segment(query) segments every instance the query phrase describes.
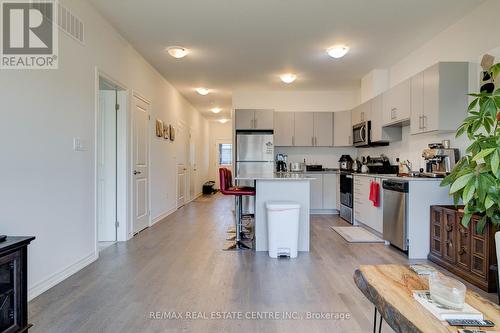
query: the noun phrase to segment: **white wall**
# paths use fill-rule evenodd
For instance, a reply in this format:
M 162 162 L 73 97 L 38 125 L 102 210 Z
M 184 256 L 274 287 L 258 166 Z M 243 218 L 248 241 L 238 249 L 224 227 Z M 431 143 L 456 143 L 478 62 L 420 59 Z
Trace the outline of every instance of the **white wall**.
M 355 158 L 357 153 L 355 148 L 323 147 L 276 147 L 275 152 L 276 154 L 280 153 L 288 155 L 288 162 L 302 162 L 306 158 L 306 164 L 321 164 L 325 168 L 338 168 L 339 164 L 338 162 L 342 154 L 347 154 Z
M 252 109 L 273 109 L 276 111 L 291 111 L 314 112 L 328 112 L 343 111 L 353 108 L 359 101 L 359 91 L 233 91 L 232 101 L 233 109 L 247 108 Z
M 219 188 L 218 159 L 218 152 L 217 141 L 225 141 L 232 142 L 232 122 L 228 122 L 224 124 L 217 121 L 209 121 L 210 132 L 209 139 L 210 148 L 209 179 L 216 181 L 216 188 Z
M 59 69 L 43 71 L 4 71 L 0 74 L 1 108 L 0 136 L 1 176 L 0 199 L 2 215 L 0 232 L 10 235 L 33 235 L 38 238 L 29 247 L 29 279 L 30 297 L 37 295 L 96 258 L 94 185 L 95 155 L 95 72 L 96 66 L 128 88 L 139 93 L 152 102 L 151 119 L 161 118 L 168 123 L 182 121 L 189 125 L 198 135 L 200 170 L 198 183 L 202 183 L 208 176 L 208 125 L 205 119 L 116 32 L 86 1 L 69 1 L 60 1 L 85 22 L 86 45 L 81 45 L 63 33 L 59 33 Z M 175 208 L 175 143 L 153 139 L 151 143 L 152 219 L 167 213 Z M 73 137 L 81 137 L 86 143 L 87 151 L 75 152 L 72 148 Z

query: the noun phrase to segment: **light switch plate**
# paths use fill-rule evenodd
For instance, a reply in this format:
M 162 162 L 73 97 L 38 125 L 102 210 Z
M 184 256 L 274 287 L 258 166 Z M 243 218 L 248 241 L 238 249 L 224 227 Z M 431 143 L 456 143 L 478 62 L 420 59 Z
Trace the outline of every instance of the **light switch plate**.
M 73 140 L 73 147 L 74 151 L 86 151 L 86 146 L 85 141 L 80 138 L 76 137 L 74 137 Z

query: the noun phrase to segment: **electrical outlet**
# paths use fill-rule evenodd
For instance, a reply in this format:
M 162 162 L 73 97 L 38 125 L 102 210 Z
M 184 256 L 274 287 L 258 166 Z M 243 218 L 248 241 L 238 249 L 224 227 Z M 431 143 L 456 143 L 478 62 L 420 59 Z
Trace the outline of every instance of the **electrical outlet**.
M 74 151 L 86 151 L 86 145 L 84 140 L 80 138 L 76 137 L 74 137 L 73 140 L 73 147 Z

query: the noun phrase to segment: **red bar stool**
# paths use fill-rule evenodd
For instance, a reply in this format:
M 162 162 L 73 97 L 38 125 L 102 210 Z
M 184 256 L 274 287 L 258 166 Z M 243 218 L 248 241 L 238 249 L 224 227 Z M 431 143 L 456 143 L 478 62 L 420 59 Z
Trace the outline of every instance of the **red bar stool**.
M 255 196 L 255 188 L 251 187 L 238 187 L 232 185 L 232 174 L 230 170 L 226 168 L 219 168 L 220 186 L 220 190 L 222 194 L 227 195 L 232 195 L 236 197 L 236 235 L 235 242 L 231 248 L 250 248 L 241 241 L 242 226 L 242 196 Z

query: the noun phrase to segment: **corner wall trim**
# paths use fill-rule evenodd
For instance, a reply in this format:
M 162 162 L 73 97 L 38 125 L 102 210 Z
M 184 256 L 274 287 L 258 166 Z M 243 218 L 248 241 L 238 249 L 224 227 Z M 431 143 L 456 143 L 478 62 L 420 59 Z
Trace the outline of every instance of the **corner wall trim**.
M 97 252 L 93 252 L 93 253 L 60 271 L 54 274 L 48 278 L 34 285 L 28 289 L 28 301 L 30 301 L 61 282 L 90 264 L 98 259 L 98 256 Z

